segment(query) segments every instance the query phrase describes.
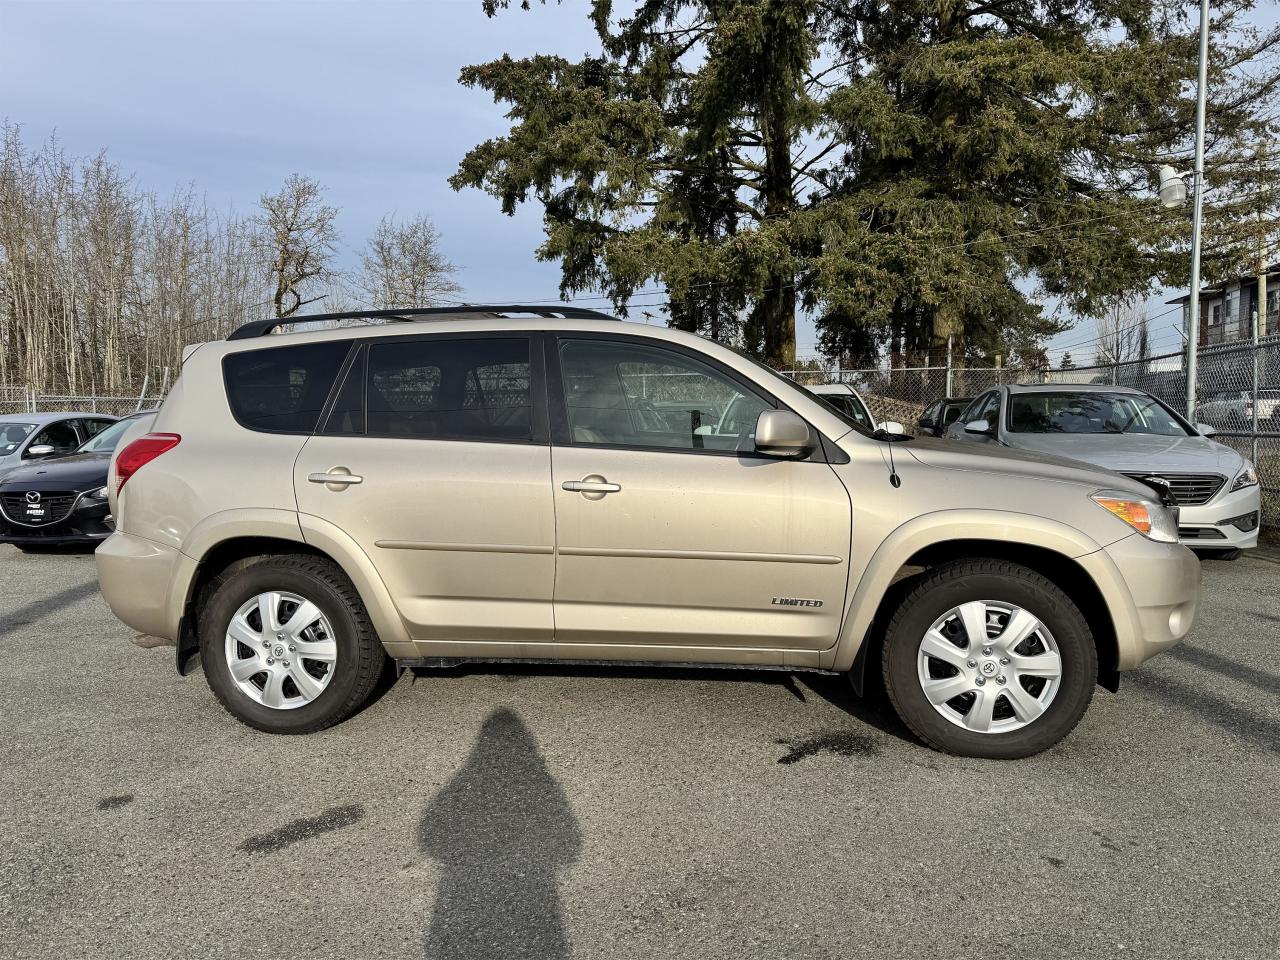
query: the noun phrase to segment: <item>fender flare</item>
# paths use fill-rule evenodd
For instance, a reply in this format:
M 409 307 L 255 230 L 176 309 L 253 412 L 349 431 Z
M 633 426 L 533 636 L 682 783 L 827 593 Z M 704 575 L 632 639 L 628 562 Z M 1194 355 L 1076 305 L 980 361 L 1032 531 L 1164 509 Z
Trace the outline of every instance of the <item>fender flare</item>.
M 951 509 L 920 515 L 900 525 L 883 541 L 868 561 L 847 604 L 839 639 L 830 652 L 829 670 L 850 671 L 863 650 L 865 640 L 878 610 L 898 571 L 920 550 L 952 541 L 974 540 L 1047 549 L 1072 560 L 1100 550 L 1103 546 L 1077 529 L 1061 522 L 1029 514 L 987 509 Z M 860 675 L 854 675 L 855 686 L 860 686 Z

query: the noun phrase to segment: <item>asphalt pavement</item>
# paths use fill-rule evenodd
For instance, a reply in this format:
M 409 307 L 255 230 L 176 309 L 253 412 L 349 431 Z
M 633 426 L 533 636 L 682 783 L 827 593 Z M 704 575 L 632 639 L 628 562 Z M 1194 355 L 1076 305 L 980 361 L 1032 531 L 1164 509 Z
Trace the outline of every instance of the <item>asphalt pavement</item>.
M 97 591 L 91 555 L 25 555 L 0 546 L 0 957 L 61 957 L 554 958 L 1277 957 L 1280 935 L 1280 565 L 1257 559 L 1206 563 L 1204 611 L 1189 641 L 1124 677 L 1118 695 L 1099 690 L 1081 726 L 1061 745 L 1031 760 L 1001 763 L 948 758 L 916 744 L 883 708 L 856 701 L 840 678 L 755 672 L 496 666 L 405 676 L 350 722 L 311 738 L 270 737 L 239 725 L 221 710 L 199 675 L 177 677 L 171 649 L 139 638 L 112 617 Z

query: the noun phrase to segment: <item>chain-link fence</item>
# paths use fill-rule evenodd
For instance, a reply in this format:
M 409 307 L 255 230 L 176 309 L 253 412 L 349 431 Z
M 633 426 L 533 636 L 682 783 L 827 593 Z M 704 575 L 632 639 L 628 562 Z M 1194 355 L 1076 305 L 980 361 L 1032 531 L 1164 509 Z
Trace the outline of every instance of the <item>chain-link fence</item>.
M 876 421 L 895 420 L 914 433 L 921 413 L 937 399 L 973 397 L 994 386 L 1016 383 L 1109 384 L 1138 388 L 1159 398 L 1181 414 L 1186 408 L 1186 354 L 1179 352 L 1120 363 L 1052 370 L 1026 370 L 1014 368 L 907 367 L 851 370 L 813 365 L 810 369 L 780 371 L 805 386 L 834 383 L 848 383 L 862 396 Z M 1216 439 L 1253 460 L 1261 479 L 1264 527 L 1280 528 L 1280 335 L 1249 341 L 1201 348 L 1198 354 L 1196 420 L 1217 430 Z
M 131 396 L 80 396 L 39 394 L 25 386 L 0 386 L 0 415 L 31 413 L 98 413 L 120 416 L 158 406 L 162 397 L 143 394 Z

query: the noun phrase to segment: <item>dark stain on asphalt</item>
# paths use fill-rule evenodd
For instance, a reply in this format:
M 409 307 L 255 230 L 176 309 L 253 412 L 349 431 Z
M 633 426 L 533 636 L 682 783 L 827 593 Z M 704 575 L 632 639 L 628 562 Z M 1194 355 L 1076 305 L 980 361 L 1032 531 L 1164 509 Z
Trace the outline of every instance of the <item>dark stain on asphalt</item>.
M 360 803 L 329 808 L 314 817 L 298 819 L 268 833 L 251 837 L 242 842 L 239 847 L 241 851 L 251 853 L 270 853 L 279 851 L 295 843 L 329 832 L 347 827 L 361 820 L 365 814 L 364 808 Z
M 849 731 L 832 731 L 817 734 L 800 741 L 794 741 L 785 739 L 776 741 L 777 744 L 789 748 L 789 752 L 777 760 L 779 764 L 790 765 L 822 753 L 829 753 L 844 757 L 875 755 L 879 753 L 879 748 L 871 739 L 863 735 Z
M 105 811 L 117 809 L 131 803 L 134 799 L 134 794 L 118 794 L 105 797 L 98 801 L 96 806 L 98 810 Z
M 1065 861 L 1059 858 L 1050 856 L 1043 857 L 1044 859 L 1053 866 L 1058 869 L 1063 869 L 1065 865 Z

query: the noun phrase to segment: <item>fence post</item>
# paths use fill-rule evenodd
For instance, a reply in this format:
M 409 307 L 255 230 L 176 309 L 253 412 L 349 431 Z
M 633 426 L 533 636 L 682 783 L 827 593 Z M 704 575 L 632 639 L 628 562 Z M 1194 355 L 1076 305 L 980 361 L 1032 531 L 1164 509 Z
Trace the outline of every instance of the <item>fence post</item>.
M 1259 341 L 1260 335 L 1259 322 L 1265 308 L 1265 303 L 1259 303 L 1260 309 L 1254 311 L 1252 329 L 1252 432 L 1251 443 L 1252 453 L 1251 462 L 1256 466 L 1258 462 L 1259 402 L 1260 368 L 1260 348 Z
M 947 398 L 954 396 L 952 389 L 952 357 L 953 335 L 948 335 L 947 342 L 946 364 L 945 395 Z
M 1118 369 L 1119 365 L 1118 361 L 1113 360 L 1111 367 L 1111 383 L 1113 386 L 1118 384 Z
M 145 399 L 149 383 L 149 371 L 144 373 L 144 380 L 138 401 L 135 407 L 135 412 L 141 410 L 143 403 Z

